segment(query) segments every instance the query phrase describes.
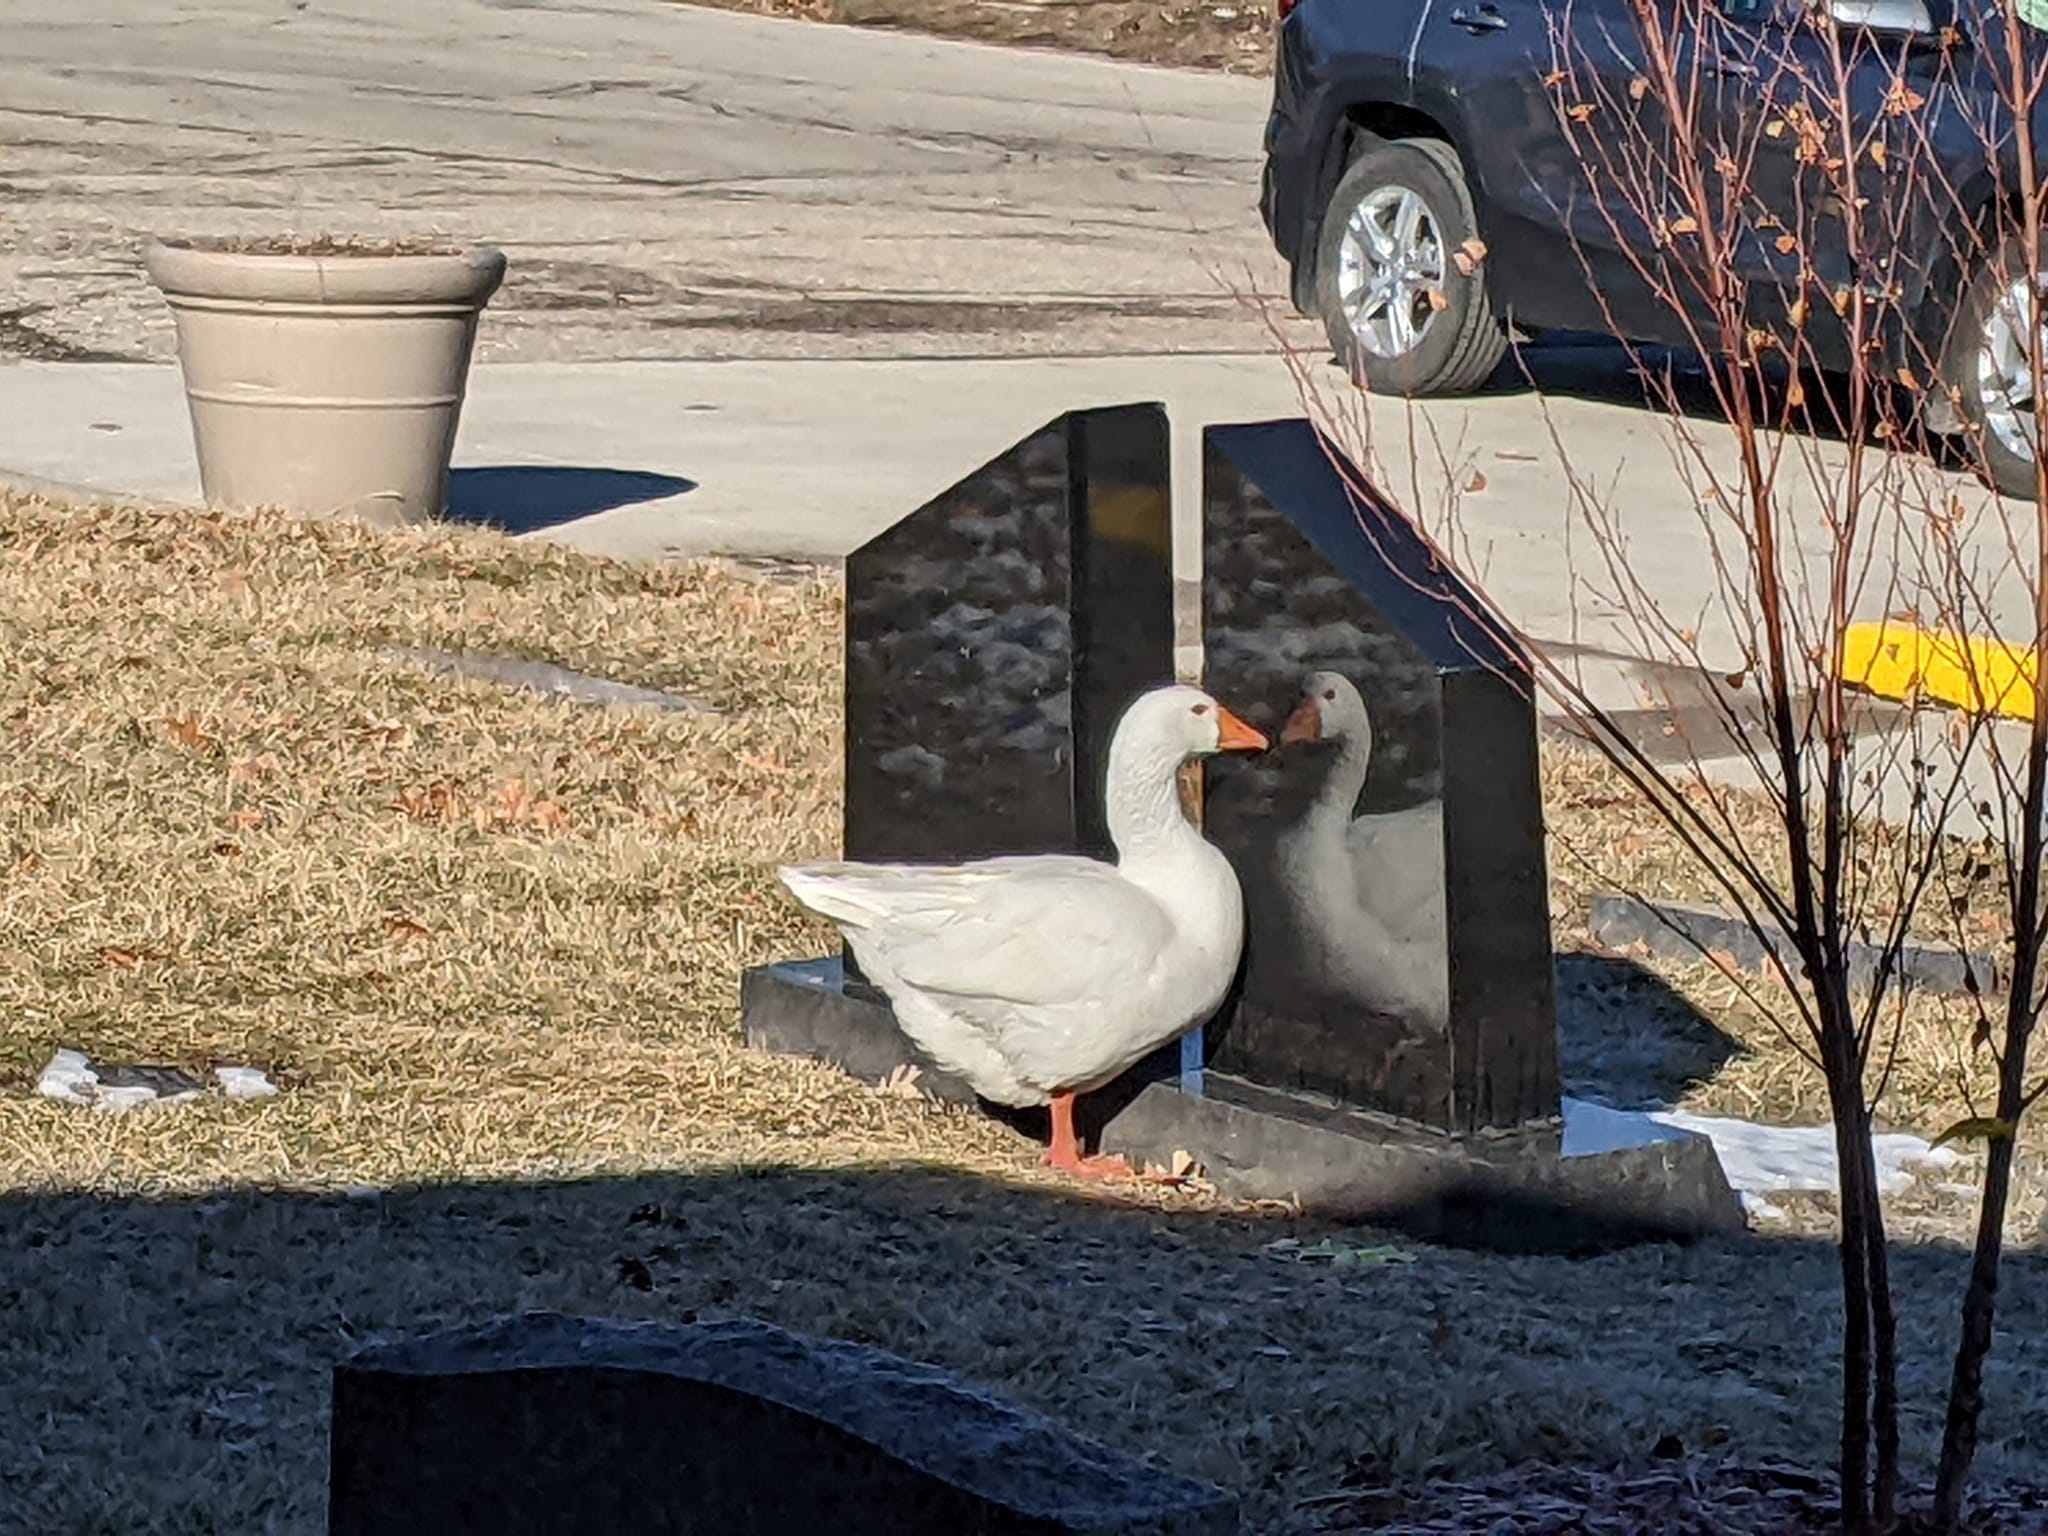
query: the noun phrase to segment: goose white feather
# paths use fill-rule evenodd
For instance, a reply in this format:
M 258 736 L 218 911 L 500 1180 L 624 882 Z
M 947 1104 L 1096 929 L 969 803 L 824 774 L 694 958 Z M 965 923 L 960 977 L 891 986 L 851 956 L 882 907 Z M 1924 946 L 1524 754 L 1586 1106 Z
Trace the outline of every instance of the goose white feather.
M 1156 1048 L 1207 1018 L 1220 1004 L 1236 969 L 1244 935 L 1239 885 L 1229 863 L 1188 821 L 1178 802 L 1176 773 L 1188 758 L 1234 747 L 1264 746 L 1264 739 L 1197 688 L 1171 686 L 1142 695 L 1126 712 L 1112 737 L 1105 804 L 1116 863 L 1064 855 L 1002 857 L 951 866 L 823 863 L 784 868 L 780 877 L 799 900 L 839 926 L 863 972 L 889 997 L 904 1032 L 930 1057 L 993 1102 L 1036 1106 L 1104 1085 Z

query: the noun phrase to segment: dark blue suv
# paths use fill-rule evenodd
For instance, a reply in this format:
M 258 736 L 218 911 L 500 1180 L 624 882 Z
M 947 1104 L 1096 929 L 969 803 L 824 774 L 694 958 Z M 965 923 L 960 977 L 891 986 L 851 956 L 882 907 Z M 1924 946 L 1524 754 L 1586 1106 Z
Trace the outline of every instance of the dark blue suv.
M 1325 321 L 1336 355 L 1368 389 L 1399 394 L 1456 394 L 1492 375 L 1507 348 L 1506 320 L 1523 330 L 1591 330 L 1682 346 L 1691 340 L 1671 274 L 1701 250 L 1682 205 L 1671 205 L 1673 155 L 1697 156 L 1710 194 L 1728 197 L 1724 249 L 1755 325 L 1815 369 L 1846 370 L 1859 343 L 1910 391 L 1926 428 L 1968 434 L 1988 479 L 2009 494 L 2033 496 L 2035 445 L 2030 333 L 2043 325 L 2043 280 L 2027 276 L 2013 236 L 2014 119 L 1997 84 L 2007 31 L 1989 0 L 1669 0 L 1301 0 L 1282 10 L 1262 198 L 1263 218 L 1291 272 L 1295 307 Z M 1674 137 L 1669 93 L 1646 91 L 1644 18 L 1655 24 L 1685 93 L 1686 135 Z M 1852 334 L 1843 296 L 1860 286 L 1878 320 Z M 1847 178 L 1836 144 L 1861 146 Z M 2045 0 L 2009 0 L 2032 22 Z M 2028 56 L 2048 38 L 2025 25 Z

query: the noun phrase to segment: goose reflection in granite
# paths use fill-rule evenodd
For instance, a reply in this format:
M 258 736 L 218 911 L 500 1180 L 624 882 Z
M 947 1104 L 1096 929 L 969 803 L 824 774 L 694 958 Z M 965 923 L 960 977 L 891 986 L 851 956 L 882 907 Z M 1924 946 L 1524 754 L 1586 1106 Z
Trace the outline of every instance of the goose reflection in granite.
M 1292 644 L 1256 646 L 1242 630 L 1222 651 L 1236 696 L 1266 700 L 1249 716 L 1275 740 L 1275 751 L 1209 765 L 1206 826 L 1237 868 L 1247 908 L 1247 962 L 1233 1008 L 1212 1030 L 1211 1067 L 1437 1124 L 1448 1115 L 1452 1090 L 1451 995 L 1440 719 L 1427 664 L 1390 636 L 1345 621 L 1281 629 Z
M 1317 992 L 1439 1031 L 1447 1026 L 1449 1009 L 1441 799 L 1395 810 L 1359 814 L 1358 805 L 1370 773 L 1373 740 L 1370 716 L 1358 688 L 1338 672 L 1312 672 L 1279 740 L 1288 749 L 1320 750 L 1325 759 L 1319 785 L 1302 813 L 1273 837 L 1274 890 L 1285 902 L 1297 937 L 1298 953 Z
M 1204 1031 L 1206 1065 L 1222 1079 L 1299 1092 L 1459 1134 L 1554 1116 L 1557 1099 L 1555 1020 L 1533 698 L 1526 665 L 1412 520 L 1378 495 L 1310 423 L 1299 421 L 1204 429 L 1203 682 L 1271 737 L 1293 736 L 1270 753 L 1207 762 L 1204 828 L 1236 866 L 1247 909 L 1246 962 L 1234 997 Z

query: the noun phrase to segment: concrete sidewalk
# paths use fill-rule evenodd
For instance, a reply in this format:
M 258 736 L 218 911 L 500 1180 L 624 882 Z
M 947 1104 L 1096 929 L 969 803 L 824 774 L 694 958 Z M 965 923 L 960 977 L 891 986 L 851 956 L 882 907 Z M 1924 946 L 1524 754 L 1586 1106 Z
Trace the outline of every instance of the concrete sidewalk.
M 455 513 L 622 558 L 713 552 L 837 558 L 1043 421 L 1070 407 L 1143 400 L 1166 402 L 1189 460 L 1201 425 L 1303 415 L 1339 419 L 1339 438 L 1373 470 L 1382 490 L 1446 540 L 1496 603 L 1528 632 L 1590 651 L 1639 649 L 1588 529 L 1587 501 L 1603 506 L 1644 594 L 1674 623 L 1698 628 L 1710 664 L 1720 664 L 1715 554 L 1697 468 L 1685 464 L 1668 418 L 1582 389 L 1500 393 L 1459 400 L 1373 403 L 1370 417 L 1333 368 L 1312 368 L 1310 402 L 1281 358 L 1227 353 L 1073 358 L 479 364 L 456 448 Z M 189 501 L 199 489 L 176 367 L 148 364 L 0 363 L 0 470 L 103 492 Z M 1929 498 L 1954 498 L 1979 525 L 1963 529 L 1991 572 L 2013 571 L 1994 499 L 1970 478 L 1924 466 L 1916 496 L 1884 507 L 1909 538 Z M 1819 526 L 1825 503 L 1795 463 L 1783 473 L 1792 526 Z M 1911 587 L 1875 573 L 1860 597 L 1858 615 L 1877 619 L 1901 606 Z M 1734 485 L 1732 443 L 1717 423 L 1694 422 L 1691 435 Z M 1997 594 L 2001 630 L 2025 632 L 2031 611 L 2022 585 L 2011 580 Z M 1840 443 L 1801 444 L 1825 466 L 1844 459 Z M 1810 574 L 1820 572 L 1818 539 L 1808 546 Z
M 1076 406 L 1165 398 L 1178 421 L 1245 420 L 1302 412 L 1287 370 L 1265 359 L 1227 355 L 1167 358 L 772 362 L 632 362 L 479 366 L 474 373 L 457 444 L 452 513 L 622 559 L 716 552 L 829 560 L 843 555 L 1049 418 Z M 101 493 L 195 502 L 200 485 L 176 366 L 141 364 L 15 364 L 0 369 L 0 471 Z
M 1162 400 L 1174 425 L 1178 575 L 1199 578 L 1199 431 L 1207 424 L 1333 413 L 1360 399 L 1329 369 L 1314 384 L 1328 396 L 1305 403 L 1298 379 L 1275 357 L 1215 354 L 1108 358 L 552 363 L 478 365 L 458 437 L 452 513 L 620 559 L 718 553 L 819 560 L 839 558 L 1045 421 L 1075 406 Z M 1529 633 L 1575 644 L 1610 707 L 1641 707 L 1640 687 L 1603 658 L 1641 648 L 1629 623 L 1582 580 L 1576 564 L 1587 555 L 1550 434 L 1557 430 L 1626 512 L 1638 573 L 1669 611 L 1696 612 L 1711 595 L 1711 556 L 1692 504 L 1671 494 L 1669 425 L 1653 413 L 1596 401 L 1558 398 L 1539 411 L 1524 394 L 1379 408 L 1369 421 L 1340 423 L 1358 456 L 1369 430 L 1383 490 L 1457 545 L 1495 603 Z M 0 368 L 0 470 L 99 493 L 188 502 L 200 493 L 179 377 L 175 365 L 28 363 Z

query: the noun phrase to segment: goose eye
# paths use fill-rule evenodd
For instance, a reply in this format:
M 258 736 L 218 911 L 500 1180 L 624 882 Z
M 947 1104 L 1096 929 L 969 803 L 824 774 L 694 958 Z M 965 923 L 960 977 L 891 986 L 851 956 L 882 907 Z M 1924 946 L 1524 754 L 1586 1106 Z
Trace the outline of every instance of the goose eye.
M 1321 695 L 1325 701 L 1334 701 L 1336 697 L 1335 689 L 1328 689 Z
M 1209 706 L 1206 704 L 1198 704 L 1192 707 L 1192 713 L 1198 716 L 1202 716 L 1209 713 Z

